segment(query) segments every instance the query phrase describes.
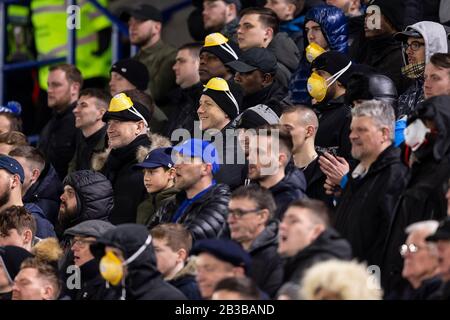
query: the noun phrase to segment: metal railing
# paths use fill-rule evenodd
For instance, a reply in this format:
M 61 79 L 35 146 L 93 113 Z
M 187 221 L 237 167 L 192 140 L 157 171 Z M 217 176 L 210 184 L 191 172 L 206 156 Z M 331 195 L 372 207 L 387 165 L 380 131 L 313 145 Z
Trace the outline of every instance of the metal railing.
M 6 72 L 10 72 L 16 70 L 34 68 L 56 63 L 65 62 L 76 65 L 76 28 L 68 28 L 67 56 L 43 60 L 6 63 L 5 58 L 7 42 L 6 40 L 7 16 L 7 6 L 12 4 L 17 5 L 23 5 L 28 6 L 30 1 L 10 0 L 0 0 L 0 105 L 4 103 L 4 93 L 5 85 L 4 81 Z M 118 18 L 96 0 L 87 0 L 101 12 L 106 17 L 112 22 L 111 46 L 112 50 L 112 63 L 120 59 L 120 35 L 124 35 L 128 36 L 128 27 Z M 172 15 L 188 6 L 192 3 L 191 0 L 183 0 L 167 8 L 162 11 L 163 17 L 163 22 L 167 22 L 172 16 Z M 76 0 L 70 0 L 68 5 L 76 5 Z M 132 48 L 129 52 L 136 52 L 136 48 Z

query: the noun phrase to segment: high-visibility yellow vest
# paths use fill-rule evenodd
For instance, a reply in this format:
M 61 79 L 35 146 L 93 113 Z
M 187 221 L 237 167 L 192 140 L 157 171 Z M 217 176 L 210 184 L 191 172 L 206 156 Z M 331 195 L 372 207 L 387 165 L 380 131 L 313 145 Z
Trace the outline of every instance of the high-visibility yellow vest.
M 77 41 L 76 50 L 76 65 L 81 72 L 84 79 L 96 77 L 109 77 L 109 72 L 111 64 L 111 48 L 105 51 L 102 55 L 98 56 L 94 54 L 98 49 L 97 32 L 112 25 L 110 21 L 104 16 L 91 4 L 85 0 L 81 0 L 76 2 L 80 9 L 79 11 L 80 15 L 79 23 L 80 29 L 76 29 L 76 37 Z M 66 11 L 68 4 L 63 0 L 31 0 L 32 20 L 35 31 L 35 42 L 39 60 L 67 56 L 67 43 L 68 35 L 67 24 L 68 16 Z M 48 67 L 42 67 L 39 71 L 39 81 L 41 88 L 47 89 Z M 107 0 L 100 0 L 99 3 L 106 7 Z

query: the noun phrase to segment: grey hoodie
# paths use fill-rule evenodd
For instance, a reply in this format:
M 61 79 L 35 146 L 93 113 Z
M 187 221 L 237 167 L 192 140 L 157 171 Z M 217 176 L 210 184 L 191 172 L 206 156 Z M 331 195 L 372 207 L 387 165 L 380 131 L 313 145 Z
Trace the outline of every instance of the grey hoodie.
M 414 24 L 410 26 L 406 27 L 405 31 L 412 30 L 416 31 L 420 33 L 425 43 L 425 63 L 429 63 L 431 56 L 435 53 L 448 53 L 449 46 L 448 45 L 447 33 L 443 25 L 439 23 L 428 21 L 423 21 Z

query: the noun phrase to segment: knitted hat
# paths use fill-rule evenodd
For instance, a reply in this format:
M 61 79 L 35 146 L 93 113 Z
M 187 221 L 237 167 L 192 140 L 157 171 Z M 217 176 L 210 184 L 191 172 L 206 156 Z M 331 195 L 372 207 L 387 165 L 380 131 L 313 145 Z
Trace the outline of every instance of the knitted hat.
M 270 125 L 278 124 L 280 120 L 277 114 L 269 107 L 262 104 L 260 104 L 253 107 L 247 109 L 242 113 L 238 117 L 236 120 L 237 124 L 237 128 L 249 129 L 253 128 L 257 128 L 261 126 L 269 124 Z
M 209 80 L 204 89 L 203 94 L 208 96 L 213 99 L 216 104 L 227 114 L 230 119 L 236 118 L 240 111 L 239 106 L 241 102 L 239 98 L 239 95 L 235 94 L 234 90 L 230 90 L 230 88 L 226 80 L 216 77 Z
M 149 76 L 147 67 L 142 63 L 134 59 L 124 59 L 118 61 L 112 65 L 110 72 L 116 72 L 122 76 L 126 79 L 138 89 L 142 91 L 146 90 L 149 82 Z
M 113 119 L 121 121 L 133 121 L 135 122 L 143 120 L 147 127 L 150 120 L 151 116 L 149 109 L 143 105 L 135 101 L 133 101 L 124 93 L 119 93 L 112 98 L 107 112 L 103 116 L 103 121 L 106 122 L 110 119 Z
M 240 54 L 240 51 L 238 47 L 234 42 L 230 41 L 224 36 L 220 33 L 212 33 L 205 37 L 205 41 L 203 46 L 200 52 L 208 52 L 214 55 L 224 64 L 233 61 L 237 60 Z
M 332 75 L 337 73 L 347 67 L 352 61 L 345 55 L 339 52 L 335 51 L 329 51 L 322 54 L 315 59 L 312 64 L 312 69 L 320 70 L 325 71 Z M 353 71 L 352 64 L 337 80 L 346 87 L 349 79 Z

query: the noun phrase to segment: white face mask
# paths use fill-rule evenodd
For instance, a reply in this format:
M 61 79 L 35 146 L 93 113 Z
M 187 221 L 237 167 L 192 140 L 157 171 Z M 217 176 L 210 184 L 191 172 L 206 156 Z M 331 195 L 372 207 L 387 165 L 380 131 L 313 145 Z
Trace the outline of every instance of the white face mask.
M 404 129 L 405 142 L 410 148 L 411 146 L 412 151 L 416 151 L 424 142 L 425 140 L 426 134 L 430 132 L 430 129 L 426 127 L 421 119 L 418 119 L 413 122 L 407 127 Z

